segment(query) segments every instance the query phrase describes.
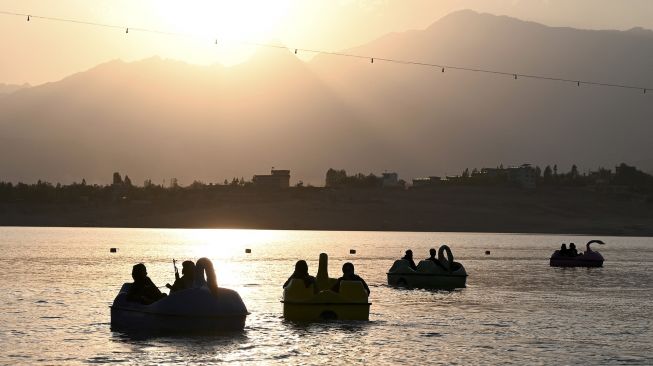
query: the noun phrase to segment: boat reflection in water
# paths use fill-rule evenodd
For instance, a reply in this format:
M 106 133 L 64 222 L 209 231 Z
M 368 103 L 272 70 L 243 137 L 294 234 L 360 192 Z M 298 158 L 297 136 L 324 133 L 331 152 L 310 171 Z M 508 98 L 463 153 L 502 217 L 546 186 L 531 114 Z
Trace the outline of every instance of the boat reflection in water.
M 215 332 L 236 331 L 244 329 L 246 317 L 249 313 L 239 294 L 235 291 L 224 288 L 218 288 L 215 273 L 211 261 L 206 258 L 202 258 L 197 261 L 196 266 L 193 287 L 175 292 L 164 298 L 149 305 L 127 300 L 127 295 L 132 283 L 124 283 L 111 308 L 111 329 L 115 331 L 179 332 Z

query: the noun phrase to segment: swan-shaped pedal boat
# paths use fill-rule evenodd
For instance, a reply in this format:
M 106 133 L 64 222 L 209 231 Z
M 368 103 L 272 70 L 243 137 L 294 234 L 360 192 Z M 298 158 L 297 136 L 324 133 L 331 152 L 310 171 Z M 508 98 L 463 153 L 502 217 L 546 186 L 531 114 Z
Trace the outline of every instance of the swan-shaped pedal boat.
M 284 289 L 283 296 L 283 314 L 285 319 L 295 321 L 345 320 L 369 320 L 370 303 L 368 299 L 368 294 L 360 281 L 341 281 L 339 292 L 335 292 L 330 289 L 336 284 L 337 279 L 328 277 L 328 254 L 322 253 L 319 258 L 319 267 L 315 283 L 306 288 L 304 281 L 300 279 L 292 279 Z M 320 291 L 315 291 L 315 284 Z
M 235 291 L 224 288 L 218 288 L 215 273 L 211 261 L 207 258 L 202 258 L 197 261 L 196 266 L 193 287 L 175 292 L 166 297 L 151 304 L 147 305 L 127 300 L 127 296 L 131 283 L 124 283 L 111 308 L 111 329 L 119 331 L 136 331 L 207 332 L 218 332 L 240 330 L 244 328 L 246 316 L 249 314 L 239 294 Z M 208 281 L 204 278 L 205 271 Z
M 550 258 L 550 266 L 555 267 L 603 267 L 604 257 L 597 251 L 591 250 L 590 245 L 594 243 L 599 244 L 606 244 L 600 240 L 591 240 L 586 245 L 586 252 L 576 256 L 572 256 L 561 254 L 559 249 L 555 251 Z
M 463 265 L 455 261 L 451 250 L 448 246 L 444 245 L 438 249 L 438 263 L 430 260 L 421 260 L 417 266 L 417 270 L 413 270 L 410 266 L 407 260 L 401 259 L 394 262 L 387 274 L 388 282 L 389 286 L 398 286 L 412 288 L 437 289 L 448 290 L 466 287 L 466 282 L 467 274 Z M 446 251 L 447 258 L 443 257 Z

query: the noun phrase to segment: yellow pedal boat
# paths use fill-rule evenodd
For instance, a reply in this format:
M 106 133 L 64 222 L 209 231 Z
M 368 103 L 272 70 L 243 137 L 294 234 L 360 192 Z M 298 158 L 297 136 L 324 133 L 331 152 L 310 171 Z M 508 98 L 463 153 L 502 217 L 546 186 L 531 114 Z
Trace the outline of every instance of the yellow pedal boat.
M 304 280 L 292 279 L 284 289 L 283 298 L 283 310 L 284 318 L 288 320 L 299 321 L 344 320 L 369 320 L 370 303 L 368 299 L 368 294 L 360 281 L 341 281 L 339 292 L 335 292 L 330 289 L 336 284 L 337 279 L 328 277 L 328 254 L 322 253 L 319 258 L 319 267 L 316 279 L 317 291 L 313 284 L 306 288 Z

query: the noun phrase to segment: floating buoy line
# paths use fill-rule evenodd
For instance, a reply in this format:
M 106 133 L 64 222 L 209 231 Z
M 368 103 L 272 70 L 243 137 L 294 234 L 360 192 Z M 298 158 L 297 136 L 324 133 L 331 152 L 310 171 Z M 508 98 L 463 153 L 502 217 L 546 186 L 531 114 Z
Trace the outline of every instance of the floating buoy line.
M 297 55 L 300 52 L 310 53 L 361 59 L 367 59 L 372 65 L 377 61 L 405 65 L 428 67 L 440 69 L 443 74 L 446 69 L 459 71 L 470 72 L 512 77 L 515 81 L 521 78 L 568 83 L 572 83 L 579 87 L 583 85 L 637 90 L 645 94 L 653 88 L 626 84 L 612 83 L 598 81 L 562 78 L 533 74 L 525 74 L 479 68 L 475 68 L 424 62 L 391 58 L 384 58 L 372 56 L 352 54 L 341 52 L 335 52 L 304 48 L 291 47 L 279 45 L 259 43 L 246 41 L 234 41 L 234 43 L 258 47 L 274 48 L 287 50 Z M 190 38 L 201 38 L 196 35 L 152 29 L 132 27 L 67 18 L 45 16 L 7 11 L 0 10 L 0 14 L 10 16 L 25 17 L 28 22 L 37 19 L 49 21 L 70 23 L 82 25 L 124 30 L 125 34 L 130 34 L 130 31 L 135 32 L 142 32 L 163 35 Z M 219 38 L 214 39 L 215 46 L 219 44 Z

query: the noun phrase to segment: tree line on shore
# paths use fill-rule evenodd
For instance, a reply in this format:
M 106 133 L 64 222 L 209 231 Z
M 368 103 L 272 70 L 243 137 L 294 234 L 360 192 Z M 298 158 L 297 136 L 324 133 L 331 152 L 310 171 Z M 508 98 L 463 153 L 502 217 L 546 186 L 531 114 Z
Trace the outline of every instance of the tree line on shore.
M 537 186 L 565 186 L 569 187 L 596 186 L 619 186 L 624 187 L 631 191 L 647 193 L 653 192 L 653 176 L 642 171 L 633 166 L 622 163 L 613 170 L 603 168 L 587 173 L 580 173 L 576 165 L 572 165 L 570 172 L 559 172 L 557 165 L 547 165 L 543 170 L 538 166 L 525 166 L 513 168 L 505 168 L 501 166 L 489 169 L 465 169 L 460 175 L 443 177 L 445 178 L 435 177 L 435 185 L 476 185 L 480 186 L 515 185 L 515 181 L 511 179 L 511 169 L 525 169 L 530 170 Z M 349 175 L 343 170 L 329 169 L 326 174 L 325 186 L 331 188 L 374 188 L 383 186 L 383 177 L 372 174 L 367 175 L 360 173 Z M 405 187 L 406 183 L 399 179 L 397 185 Z
M 218 183 L 206 183 L 195 181 L 187 186 L 181 186 L 175 178 L 170 179 L 168 183 L 156 184 L 149 180 L 145 180 L 142 186 L 134 185 L 127 175 L 123 178 L 117 171 L 113 176 L 113 181 L 110 185 L 87 184 L 85 180 L 66 185 L 54 184 L 40 180 L 35 184 L 16 183 L 0 181 L 0 202 L 28 202 L 37 203 L 118 201 L 122 200 L 154 202 L 158 200 L 190 197 L 201 197 L 213 193 L 258 189 L 253 183 L 242 178 L 235 178 Z M 543 168 L 533 167 L 537 186 L 572 187 L 618 187 L 630 192 L 653 195 L 653 176 L 634 167 L 622 163 L 613 170 L 602 168 L 582 175 L 574 164 L 569 172 L 559 173 L 556 165 Z M 300 181 L 293 189 L 379 189 L 383 187 L 383 176 L 358 173 L 349 176 L 345 170 L 329 169 L 326 174 L 325 188 L 306 186 Z M 499 166 L 492 174 L 476 169 L 465 169 L 460 176 L 444 178 L 439 185 L 469 185 L 486 186 L 511 185 L 507 174 L 502 174 L 506 170 Z M 405 182 L 398 180 L 396 186 L 405 188 Z

